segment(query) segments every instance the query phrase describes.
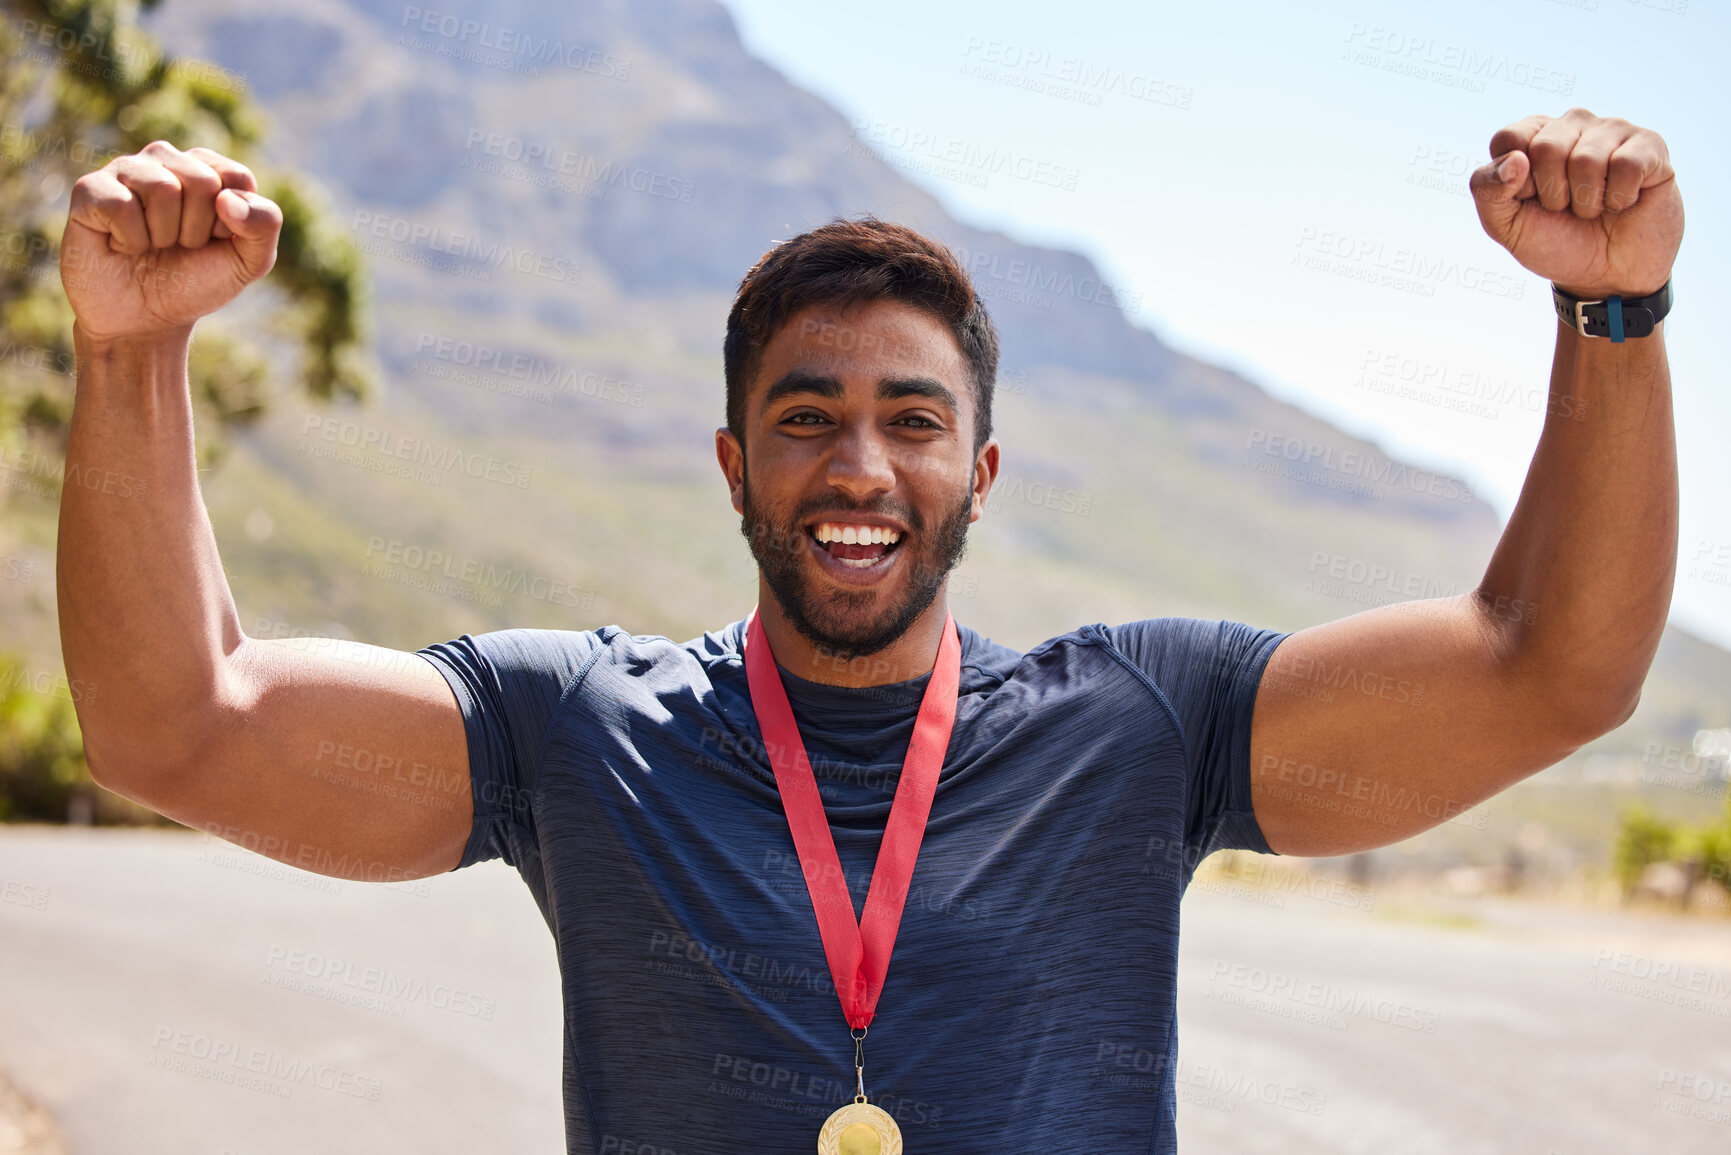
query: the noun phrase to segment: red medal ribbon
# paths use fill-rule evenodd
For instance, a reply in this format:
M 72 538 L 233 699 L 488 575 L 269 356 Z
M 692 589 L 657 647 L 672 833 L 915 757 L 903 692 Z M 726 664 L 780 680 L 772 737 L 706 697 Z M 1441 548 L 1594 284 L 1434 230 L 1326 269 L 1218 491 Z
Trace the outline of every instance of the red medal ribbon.
M 948 611 L 934 668 L 920 706 L 872 876 L 863 914 L 858 924 L 814 777 L 779 673 L 754 606 L 746 628 L 744 659 L 750 692 L 812 902 L 835 987 L 850 1028 L 865 1028 L 871 1021 L 884 981 L 956 713 L 960 668 L 960 636 Z

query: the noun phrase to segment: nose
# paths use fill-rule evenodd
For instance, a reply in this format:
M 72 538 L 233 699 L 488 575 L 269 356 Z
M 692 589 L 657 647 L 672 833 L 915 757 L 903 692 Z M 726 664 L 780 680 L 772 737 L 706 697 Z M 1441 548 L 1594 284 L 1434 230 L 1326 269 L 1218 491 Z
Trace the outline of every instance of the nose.
M 892 491 L 896 482 L 894 449 L 876 428 L 874 422 L 855 422 L 843 435 L 834 441 L 826 472 L 826 480 L 830 486 L 861 502 Z

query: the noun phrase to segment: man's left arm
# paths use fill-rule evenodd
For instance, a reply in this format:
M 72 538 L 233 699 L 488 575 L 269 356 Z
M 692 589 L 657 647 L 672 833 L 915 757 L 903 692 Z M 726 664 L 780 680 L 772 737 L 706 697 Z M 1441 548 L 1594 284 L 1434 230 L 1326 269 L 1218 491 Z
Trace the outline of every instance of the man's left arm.
M 1328 857 L 1390 844 L 1436 825 L 1562 758 L 1625 721 L 1633 711 L 1666 621 L 1675 573 L 1678 497 L 1671 396 L 1662 325 L 1650 336 L 1622 340 L 1585 336 L 1559 321 L 1546 420 L 1520 496 L 1479 587 L 1470 595 L 1386 606 L 1293 634 L 1276 649 L 1257 692 L 1251 743 L 1252 803 L 1269 847 L 1282 854 Z M 1663 139 L 1651 131 L 1576 109 L 1558 118 L 1531 116 L 1492 137 L 1490 162 L 1470 182 L 1484 229 L 1530 270 L 1580 298 L 1641 297 L 1667 283 L 1683 230 L 1683 209 Z

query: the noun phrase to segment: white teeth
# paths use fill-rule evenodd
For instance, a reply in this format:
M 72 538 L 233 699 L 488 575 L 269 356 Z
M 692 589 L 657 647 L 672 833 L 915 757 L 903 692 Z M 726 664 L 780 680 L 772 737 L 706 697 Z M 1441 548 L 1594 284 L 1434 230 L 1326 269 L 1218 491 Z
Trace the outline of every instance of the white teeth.
M 835 523 L 821 523 L 814 529 L 814 535 L 820 543 L 840 542 L 847 544 L 892 544 L 899 540 L 900 534 L 893 529 L 876 526 L 858 526 Z

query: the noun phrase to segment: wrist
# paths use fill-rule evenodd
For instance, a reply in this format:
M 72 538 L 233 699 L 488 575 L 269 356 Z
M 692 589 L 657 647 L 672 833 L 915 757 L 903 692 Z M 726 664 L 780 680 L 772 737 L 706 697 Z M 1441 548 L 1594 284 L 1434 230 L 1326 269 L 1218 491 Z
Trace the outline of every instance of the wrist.
M 1658 334 L 1660 324 L 1670 312 L 1675 298 L 1671 282 L 1668 278 L 1656 291 L 1639 295 L 1609 293 L 1597 296 L 1584 296 L 1559 283 L 1553 282 L 1553 306 L 1561 324 L 1588 338 L 1607 338 L 1614 344 L 1621 344 L 1628 338 L 1646 338 Z
M 1576 298 L 1591 300 L 1605 299 L 1614 295 L 1629 299 L 1645 297 L 1658 293 L 1670 282 L 1671 276 L 1668 270 L 1666 276 L 1655 282 L 1635 287 L 1611 287 L 1601 284 L 1572 284 L 1560 281 L 1552 281 L 1553 287 Z
M 76 319 L 73 326 L 73 341 L 75 353 L 80 360 L 92 359 L 107 360 L 126 358 L 159 359 L 163 357 L 183 357 L 189 348 L 193 325 L 174 326 L 137 333 L 123 333 L 111 334 L 92 331 Z

